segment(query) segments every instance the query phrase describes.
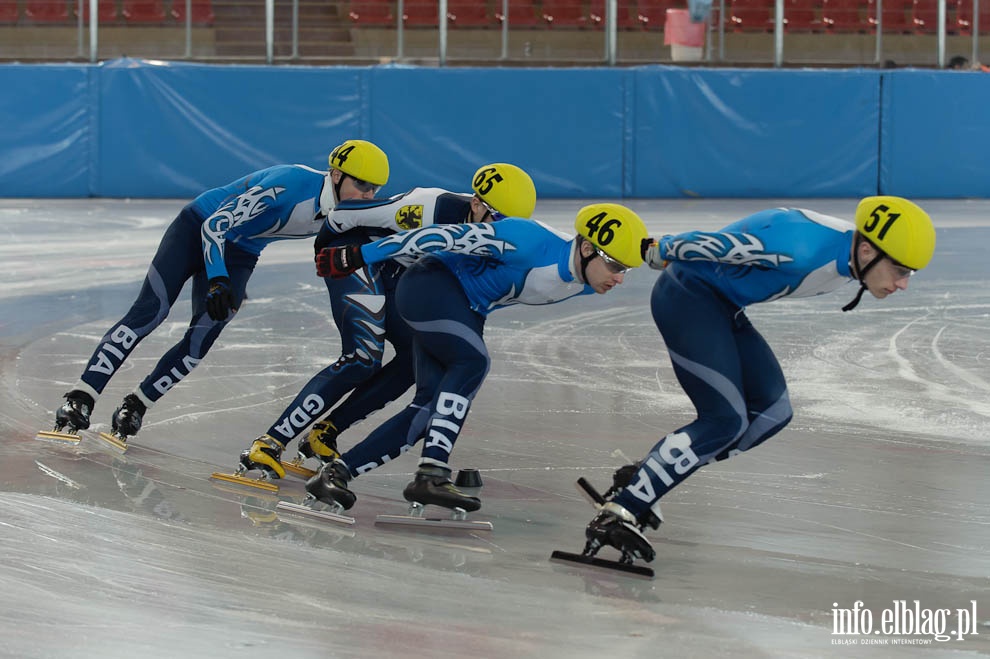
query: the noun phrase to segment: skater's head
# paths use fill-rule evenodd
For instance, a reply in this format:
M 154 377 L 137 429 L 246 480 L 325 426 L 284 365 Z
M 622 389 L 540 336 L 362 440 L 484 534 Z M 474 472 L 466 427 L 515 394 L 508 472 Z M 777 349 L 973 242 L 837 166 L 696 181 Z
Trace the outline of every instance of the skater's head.
M 933 255 L 936 241 L 934 228 L 930 217 L 924 210 L 909 200 L 892 196 L 871 196 L 860 201 L 855 214 L 856 231 L 850 256 L 850 268 L 853 274 L 861 283 L 860 294 L 844 310 L 854 308 L 864 290 L 869 290 L 874 297 L 882 299 L 898 290 L 907 289 L 910 276 L 915 272 L 927 266 Z
M 575 218 L 576 240 L 576 268 L 582 280 L 598 293 L 604 293 L 622 282 L 626 271 L 643 263 L 641 248 L 643 241 L 648 239 L 648 232 L 641 218 L 629 208 L 612 202 L 588 205 L 580 210 Z
M 534 210 L 536 202 L 536 191 L 532 179 L 523 169 L 509 163 L 491 163 L 478 168 L 472 180 L 472 188 L 475 194 L 471 202 L 471 217 L 473 222 L 492 222 L 508 217 L 530 218 Z
M 387 183 L 389 176 L 389 161 L 383 150 L 373 143 L 363 140 L 347 140 L 333 149 L 329 156 L 329 171 L 328 176 L 332 184 L 336 202 L 354 199 L 371 199 Z

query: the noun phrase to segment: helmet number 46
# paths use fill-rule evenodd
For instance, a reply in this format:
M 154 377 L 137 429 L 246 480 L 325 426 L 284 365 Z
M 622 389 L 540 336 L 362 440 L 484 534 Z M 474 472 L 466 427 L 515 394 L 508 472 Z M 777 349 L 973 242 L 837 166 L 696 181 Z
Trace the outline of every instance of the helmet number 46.
M 886 220 L 880 230 L 876 235 L 879 240 L 883 240 L 887 232 L 893 224 L 901 215 L 900 213 L 890 213 L 887 205 L 879 205 L 870 213 L 870 219 L 865 222 L 863 226 L 865 232 L 872 235 L 879 223 L 883 220 L 883 216 L 886 215 Z
M 604 246 L 609 244 L 615 236 L 615 229 L 621 227 L 621 220 L 614 218 L 608 218 L 607 213 L 601 212 L 588 219 L 586 226 L 588 229 L 588 237 L 594 239 L 599 245 Z M 597 232 L 597 238 L 594 237 Z

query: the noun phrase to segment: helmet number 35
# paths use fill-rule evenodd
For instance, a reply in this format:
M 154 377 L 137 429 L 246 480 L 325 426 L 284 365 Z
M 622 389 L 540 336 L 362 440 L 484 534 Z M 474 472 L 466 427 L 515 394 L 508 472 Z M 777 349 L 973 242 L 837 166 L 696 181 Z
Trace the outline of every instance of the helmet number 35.
M 615 238 L 615 230 L 621 227 L 621 220 L 614 218 L 609 218 L 607 213 L 602 212 L 590 217 L 586 223 L 589 237 L 602 246 L 608 245 Z
M 865 222 L 863 226 L 865 232 L 869 234 L 873 234 L 879 224 L 883 221 L 883 227 L 875 234 L 878 240 L 883 240 L 887 232 L 894 223 L 902 215 L 899 213 L 890 213 L 888 206 L 880 204 L 870 213 L 870 219 Z

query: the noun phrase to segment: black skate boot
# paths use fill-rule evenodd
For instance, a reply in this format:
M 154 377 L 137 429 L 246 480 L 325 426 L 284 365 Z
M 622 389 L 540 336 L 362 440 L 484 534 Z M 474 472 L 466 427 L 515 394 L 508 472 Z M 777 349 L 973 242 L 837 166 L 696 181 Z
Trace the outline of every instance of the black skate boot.
M 137 433 L 142 425 L 143 416 L 147 410 L 146 405 L 134 394 L 127 394 L 121 404 L 114 412 L 112 418 L 112 425 L 113 435 L 122 440 Z
M 458 489 L 450 480 L 451 470 L 448 468 L 430 465 L 421 465 L 417 471 L 414 480 L 405 487 L 403 494 L 406 500 L 415 504 L 426 505 L 435 505 L 451 509 L 461 509 L 468 513 L 480 509 L 481 503 L 479 498 L 467 495 Z
M 324 465 L 316 475 L 306 482 L 305 488 L 309 494 L 318 500 L 332 507 L 338 506 L 344 510 L 350 509 L 356 501 L 356 495 L 346 487 L 352 476 L 347 466 L 342 460 L 337 460 Z
M 316 457 L 324 464 L 329 464 L 340 457 L 336 442 L 339 432 L 333 423 L 328 421 L 314 423 L 307 437 L 299 442 L 297 462 L 301 464 L 305 459 Z
M 607 502 L 586 528 L 587 541 L 583 554 L 589 557 L 593 556 L 605 545 L 618 549 L 621 553 L 620 564 L 631 564 L 635 557 L 650 563 L 655 557 L 655 551 L 640 529 L 646 524 L 640 522 L 626 509 L 613 502 Z
M 54 432 L 62 432 L 64 428 L 74 435 L 78 430 L 88 429 L 90 425 L 90 415 L 94 405 L 94 401 L 91 395 L 85 392 L 77 390 L 72 390 L 64 395 L 66 401 L 56 412 L 56 417 L 54 427 Z
M 257 469 L 263 472 L 265 479 L 282 479 L 285 475 L 285 470 L 281 463 L 281 456 L 284 446 L 277 440 L 269 435 L 265 434 L 255 440 L 250 448 L 242 452 L 239 459 L 240 465 L 238 469 L 238 474 Z

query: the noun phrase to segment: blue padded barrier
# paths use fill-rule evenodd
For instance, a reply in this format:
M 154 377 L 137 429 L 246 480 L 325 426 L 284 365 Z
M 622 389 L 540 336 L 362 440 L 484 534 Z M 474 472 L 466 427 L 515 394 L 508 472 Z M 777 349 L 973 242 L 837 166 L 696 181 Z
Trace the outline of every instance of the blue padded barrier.
M 881 192 L 920 198 L 990 196 L 990 180 L 981 167 L 990 148 L 990 120 L 985 112 L 990 91 L 986 74 L 950 71 L 704 69 L 655 66 L 630 68 L 518 69 L 487 68 L 228 66 L 121 59 L 96 65 L 0 65 L 0 196 L 57 197 L 86 196 L 188 198 L 251 171 L 277 163 L 300 163 L 324 170 L 329 149 L 349 136 L 376 141 L 391 155 L 392 175 L 386 195 L 420 184 L 467 191 L 472 172 L 484 162 L 509 160 L 531 172 L 541 198 L 688 197 L 856 197 Z
M 98 158 L 96 133 L 92 122 L 95 99 L 91 94 L 90 79 L 93 69 L 84 65 L 31 65 L 11 64 L 0 67 L 0 87 L 5 91 L 0 96 L 0 197 L 85 197 L 91 194 L 91 164 Z
M 882 193 L 919 198 L 972 197 L 990 197 L 990 112 L 990 75 L 979 71 L 897 70 L 885 74 L 882 97 L 881 166 L 880 189 Z
M 655 67 L 636 70 L 632 175 L 630 197 L 854 197 L 874 193 L 877 187 L 879 118 L 879 72 L 871 71 L 686 69 L 673 67 Z

